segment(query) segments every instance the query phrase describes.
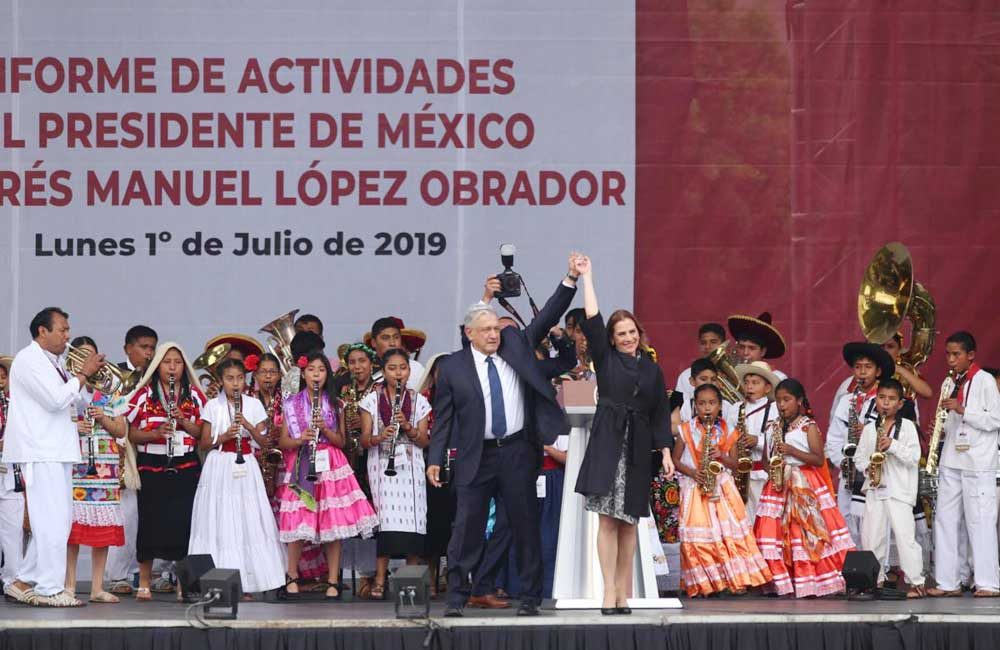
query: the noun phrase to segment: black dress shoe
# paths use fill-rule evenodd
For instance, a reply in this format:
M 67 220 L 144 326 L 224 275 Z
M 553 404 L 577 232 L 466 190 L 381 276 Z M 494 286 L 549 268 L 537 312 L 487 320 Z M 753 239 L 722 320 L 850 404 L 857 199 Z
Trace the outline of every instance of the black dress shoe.
M 628 615 L 632 614 L 631 608 L 626 606 L 626 607 L 615 607 L 615 613 L 621 615 Z
M 456 618 L 463 617 L 463 609 L 459 607 L 451 606 L 450 605 L 445 607 L 444 611 L 443 616 L 449 618 Z
M 609 608 L 602 607 L 600 611 L 602 615 L 614 615 L 618 613 L 616 608 L 613 607 Z
M 539 613 L 537 604 L 527 603 L 521 603 L 517 611 L 517 616 L 537 616 Z

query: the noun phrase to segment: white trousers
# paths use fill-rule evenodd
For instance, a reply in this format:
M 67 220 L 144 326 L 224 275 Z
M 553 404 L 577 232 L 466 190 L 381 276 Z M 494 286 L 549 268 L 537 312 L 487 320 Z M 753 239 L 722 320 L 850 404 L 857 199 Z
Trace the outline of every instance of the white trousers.
M 869 492 L 866 501 L 861 533 L 861 549 L 874 552 L 880 563 L 879 583 L 885 581 L 885 568 L 889 560 L 890 537 L 894 537 L 900 565 L 911 585 L 924 585 L 922 549 L 915 539 L 915 525 L 912 506 L 894 499 L 877 499 Z
M 15 579 L 24 555 L 24 534 L 23 527 L 24 505 L 24 497 L 22 493 L 17 493 L 0 486 L 0 549 L 3 555 L 3 565 L 0 577 L 4 586 L 12 583 Z
M 26 486 L 28 512 L 32 531 L 23 562 L 17 575 L 17 579 L 34 587 L 36 593 L 43 596 L 52 596 L 64 590 L 67 559 L 67 544 L 72 524 L 72 463 L 37 462 L 25 464 L 24 474 Z
M 120 507 L 123 518 L 125 542 L 125 546 L 113 546 L 109 548 L 105 574 L 107 583 L 122 580 L 130 581 L 133 574 L 139 572 L 136 553 L 136 542 L 138 521 L 137 492 L 131 489 L 122 489 Z
M 937 504 L 937 520 L 934 527 L 935 539 L 935 578 L 940 589 L 951 591 L 959 589 L 962 558 L 959 531 L 963 514 L 971 548 L 975 584 L 978 589 L 1000 591 L 1000 561 L 998 551 L 996 473 L 991 471 L 981 472 L 968 472 L 942 467 L 939 474 Z
M 746 505 L 746 510 L 751 526 L 754 522 L 756 517 L 756 512 L 762 491 L 768 479 L 755 479 L 751 477 L 749 481 L 748 499 Z
M 837 494 L 837 505 L 846 522 L 850 536 L 856 546 L 860 546 L 861 542 L 861 532 L 863 507 L 862 504 L 852 502 L 853 496 L 849 486 L 845 486 L 845 481 L 841 478 Z

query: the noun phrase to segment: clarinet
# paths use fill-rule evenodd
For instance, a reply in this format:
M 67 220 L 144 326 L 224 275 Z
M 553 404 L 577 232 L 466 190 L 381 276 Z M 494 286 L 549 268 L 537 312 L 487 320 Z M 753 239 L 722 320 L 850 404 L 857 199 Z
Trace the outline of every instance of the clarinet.
M 395 423 L 396 417 L 401 411 L 402 403 L 402 398 L 405 388 L 401 381 L 397 381 L 395 387 L 396 391 L 392 406 L 392 419 L 395 429 L 388 452 L 388 459 L 384 475 L 392 477 L 397 474 L 395 467 L 395 452 L 398 442 L 398 438 L 401 428 L 398 423 Z
M 172 414 L 175 404 L 174 400 L 175 380 L 172 374 L 168 379 L 168 394 L 166 402 L 166 406 L 168 414 L 168 430 L 169 434 L 166 441 L 166 473 L 177 474 L 177 469 L 173 467 L 173 461 L 175 453 L 175 443 L 176 421 Z
M 96 476 L 98 472 L 96 466 L 96 419 L 90 415 L 88 410 L 87 417 L 90 428 L 90 433 L 87 437 L 88 457 L 88 466 L 86 472 L 86 476 Z
M 8 415 L 9 399 L 4 391 L 0 389 L 0 412 L 2 412 L 3 423 L 0 429 L 0 441 L 2 441 L 5 433 Z M 14 463 L 12 464 L 14 479 L 14 492 L 23 493 L 25 489 L 23 478 L 19 464 Z
M 245 464 L 245 461 L 242 448 L 242 432 L 243 428 L 239 421 L 241 415 L 242 405 L 242 393 L 236 392 L 233 404 L 233 421 L 238 427 L 236 438 L 237 455 L 235 463 L 239 465 Z
M 315 482 L 318 478 L 318 473 L 316 469 L 316 455 L 322 415 L 320 397 L 320 390 L 319 381 L 313 383 L 312 398 L 312 425 L 317 438 L 311 441 L 309 445 L 309 467 L 307 477 L 308 481 Z

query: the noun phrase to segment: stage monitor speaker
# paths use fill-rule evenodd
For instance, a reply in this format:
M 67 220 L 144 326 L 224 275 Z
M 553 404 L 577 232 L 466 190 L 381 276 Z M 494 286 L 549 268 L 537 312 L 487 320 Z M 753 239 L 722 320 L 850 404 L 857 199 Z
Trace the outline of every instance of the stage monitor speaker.
M 842 574 L 849 592 L 865 592 L 875 589 L 880 569 L 880 563 L 872 551 L 851 551 L 846 554 Z
M 203 599 L 213 598 L 204 605 L 203 612 L 204 618 L 219 619 L 233 619 L 237 617 L 239 603 L 243 595 L 239 570 L 230 569 L 213 568 L 199 578 Z M 214 611 L 220 608 L 229 608 L 222 611 Z
M 429 587 L 430 583 L 429 574 L 429 568 L 425 565 L 405 565 L 397 569 L 390 577 L 389 595 L 395 602 L 396 618 L 425 618 L 429 616 Z
M 199 584 L 199 579 L 206 573 L 214 568 L 214 562 L 211 554 L 198 554 L 194 555 L 190 555 L 175 563 L 175 573 L 180 584 L 184 595 L 203 592 Z

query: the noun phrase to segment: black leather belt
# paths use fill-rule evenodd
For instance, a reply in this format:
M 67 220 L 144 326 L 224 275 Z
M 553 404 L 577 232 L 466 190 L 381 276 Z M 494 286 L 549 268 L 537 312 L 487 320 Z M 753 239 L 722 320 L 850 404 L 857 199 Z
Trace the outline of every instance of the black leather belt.
M 494 438 L 484 439 L 484 448 L 503 447 L 515 441 L 523 438 L 523 429 L 514 433 L 506 435 L 502 438 Z

